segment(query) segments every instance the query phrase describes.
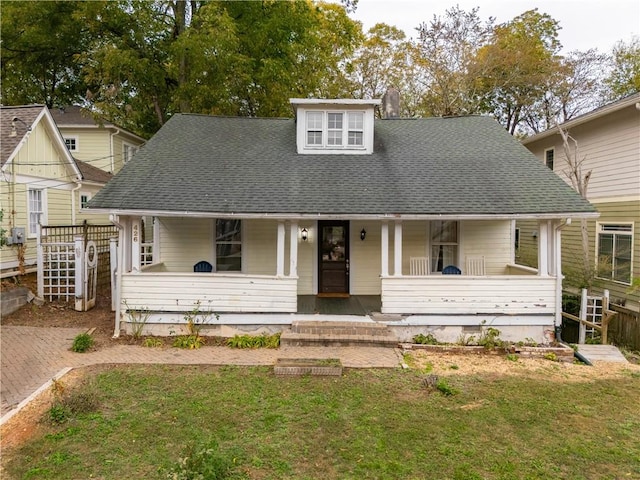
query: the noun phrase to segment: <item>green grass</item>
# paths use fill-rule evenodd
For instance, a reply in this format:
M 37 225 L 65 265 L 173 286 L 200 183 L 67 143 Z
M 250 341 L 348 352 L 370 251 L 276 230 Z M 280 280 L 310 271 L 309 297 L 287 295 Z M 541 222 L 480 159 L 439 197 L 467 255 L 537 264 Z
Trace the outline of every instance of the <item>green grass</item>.
M 412 370 L 346 370 L 342 377 L 275 377 L 268 367 L 247 367 L 126 366 L 98 372 L 78 388 L 97 396 L 95 411 L 79 413 L 60 425 L 48 425 L 48 431 L 3 459 L 6 478 L 49 479 L 101 478 L 106 479 L 165 479 L 190 452 L 207 452 L 208 458 L 196 457 L 192 464 L 206 463 L 231 469 L 224 478 L 251 479 L 573 479 L 607 479 L 640 478 L 640 376 L 632 375 L 589 382 L 552 382 L 542 374 L 516 376 L 438 375 L 459 393 L 450 397 L 423 387 L 424 372 Z

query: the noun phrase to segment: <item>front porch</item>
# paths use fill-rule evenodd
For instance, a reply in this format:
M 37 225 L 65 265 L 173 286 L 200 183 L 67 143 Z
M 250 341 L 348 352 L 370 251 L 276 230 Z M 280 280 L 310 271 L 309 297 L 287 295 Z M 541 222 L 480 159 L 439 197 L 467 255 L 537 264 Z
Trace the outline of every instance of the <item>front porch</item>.
M 447 341 L 465 331 L 485 324 L 513 329 L 513 337 L 542 339 L 545 330 L 552 329 L 559 314 L 561 277 L 557 276 L 559 257 L 559 222 L 547 220 L 540 221 L 540 270 L 514 265 L 513 222 L 507 219 L 444 221 L 417 220 L 392 222 L 368 220 L 318 222 L 266 219 L 249 219 L 222 224 L 232 226 L 234 240 L 224 243 L 219 238 L 220 226 L 214 218 L 160 218 L 154 225 L 152 253 L 142 248 L 140 219 L 123 219 L 118 256 L 118 283 L 113 307 L 116 311 L 116 335 L 131 328 L 131 312 L 150 311 L 149 325 L 164 333 L 181 331 L 188 313 L 197 308 L 216 317 L 211 323 L 215 335 L 231 335 L 245 331 L 281 332 L 295 321 L 322 321 L 385 322 L 402 331 L 401 338 L 442 328 L 438 338 L 447 337 Z M 328 237 L 340 234 L 331 251 L 325 249 Z M 459 265 L 457 275 L 445 275 L 446 265 Z M 193 271 L 196 263 L 210 263 L 208 272 Z M 472 271 L 469 261 L 481 258 L 481 269 Z M 337 264 L 344 279 L 336 282 Z M 146 266 L 142 260 L 151 256 L 153 262 Z M 329 285 L 339 289 L 326 291 Z

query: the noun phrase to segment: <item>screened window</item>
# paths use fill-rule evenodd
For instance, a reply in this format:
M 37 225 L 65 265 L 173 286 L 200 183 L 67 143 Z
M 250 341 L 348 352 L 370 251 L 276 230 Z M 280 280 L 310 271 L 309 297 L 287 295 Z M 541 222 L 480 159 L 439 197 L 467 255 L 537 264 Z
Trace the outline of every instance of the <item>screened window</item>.
M 627 284 L 631 284 L 632 251 L 633 239 L 633 228 L 632 224 L 598 224 L 598 277 L 608 279 Z
M 458 256 L 458 221 L 439 221 L 432 221 L 430 225 L 431 239 L 431 268 L 432 272 L 441 272 L 446 267 L 450 265 L 457 266 Z
M 241 271 L 242 267 L 241 220 L 236 219 L 218 219 L 216 222 L 216 271 Z
M 44 219 L 43 190 L 35 189 L 28 189 L 28 204 L 29 226 L 29 234 L 33 236 L 37 233 L 38 226 Z
M 306 112 L 306 145 L 310 147 L 339 148 L 360 148 L 364 146 L 364 112 L 331 112 L 313 111 L 311 112 Z
M 545 165 L 552 170 L 554 169 L 554 149 L 549 149 L 545 151 Z

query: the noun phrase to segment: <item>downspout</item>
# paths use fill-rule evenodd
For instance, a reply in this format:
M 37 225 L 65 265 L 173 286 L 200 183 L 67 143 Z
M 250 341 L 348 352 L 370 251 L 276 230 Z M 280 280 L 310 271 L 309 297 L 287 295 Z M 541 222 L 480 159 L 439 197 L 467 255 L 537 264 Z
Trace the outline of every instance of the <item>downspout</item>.
M 110 136 L 110 157 L 111 169 L 111 173 L 115 175 L 115 162 L 114 155 L 115 157 L 114 150 L 114 136 L 120 133 L 120 130 L 116 127 L 115 130 Z
M 116 302 L 115 303 L 116 307 L 113 338 L 119 338 L 120 334 L 121 298 L 121 277 L 120 272 L 122 272 L 124 267 L 123 253 L 124 235 L 124 226 L 118 221 L 118 216 L 114 214 L 110 214 L 109 218 L 111 222 L 118 230 L 117 264 L 115 274 L 115 292 L 111 292 L 115 297 Z
M 568 218 L 563 222 L 554 228 L 556 247 L 555 258 L 556 264 L 555 268 L 556 274 L 556 317 L 554 323 L 555 337 L 558 342 L 570 348 L 573 348 L 562 339 L 561 333 L 562 319 L 562 281 L 563 279 L 561 263 L 561 235 L 560 231 L 567 226 L 571 225 L 571 218 Z M 574 357 L 576 358 L 586 365 L 592 366 L 592 363 L 585 357 L 576 350 L 574 348 Z
M 76 192 L 82 187 L 82 183 L 78 181 L 78 185 L 72 189 L 71 200 L 71 211 L 72 213 L 71 224 L 74 225 L 76 224 L 76 213 L 75 202 Z

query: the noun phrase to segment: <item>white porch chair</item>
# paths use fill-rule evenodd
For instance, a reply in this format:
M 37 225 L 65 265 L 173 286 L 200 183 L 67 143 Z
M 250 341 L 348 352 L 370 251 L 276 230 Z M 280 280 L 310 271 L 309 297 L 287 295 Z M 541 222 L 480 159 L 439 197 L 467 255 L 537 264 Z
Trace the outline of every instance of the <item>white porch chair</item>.
M 424 276 L 429 274 L 429 257 L 410 257 L 410 276 Z
M 485 270 L 485 256 L 467 256 L 466 259 L 466 274 L 474 276 L 482 276 L 486 275 Z

